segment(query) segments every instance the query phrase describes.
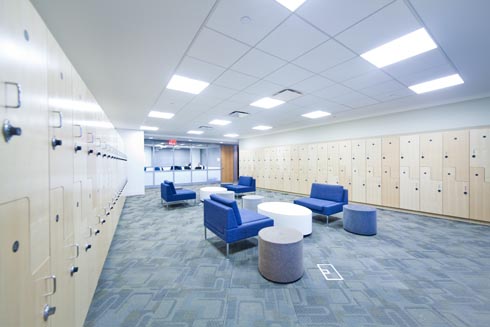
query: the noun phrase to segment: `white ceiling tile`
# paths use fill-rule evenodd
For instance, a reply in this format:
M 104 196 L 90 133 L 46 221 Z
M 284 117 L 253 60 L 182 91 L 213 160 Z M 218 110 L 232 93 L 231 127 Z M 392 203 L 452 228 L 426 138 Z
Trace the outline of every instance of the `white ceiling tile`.
M 313 95 L 307 94 L 292 100 L 290 102 L 300 107 L 309 107 L 320 106 L 324 104 L 327 100 L 324 99 Z
M 331 39 L 298 58 L 293 62 L 300 66 L 316 73 L 319 73 L 340 63 L 344 62 L 357 56 L 357 55 L 336 41 Z
M 176 71 L 176 74 L 190 78 L 208 82 L 210 83 L 214 80 L 226 70 L 221 67 L 211 64 L 202 61 L 191 57 L 186 56 L 181 63 Z
M 308 0 L 295 12 L 328 34 L 333 36 L 368 16 L 394 0 L 371 0 L 367 1 L 351 0 Z
M 284 87 L 283 85 L 279 85 L 274 83 L 263 80 L 261 80 L 246 89 L 245 88 L 246 93 L 254 94 L 259 97 L 252 101 L 252 102 L 259 99 L 261 97 L 271 96 L 285 88 Z
M 213 84 L 237 90 L 241 90 L 245 88 L 258 81 L 258 79 L 254 77 L 230 70 L 227 70 L 224 74 L 219 77 Z
M 313 94 L 319 97 L 326 99 L 330 99 L 336 97 L 352 92 L 352 90 L 342 85 L 338 84 L 333 85 L 318 91 L 314 92 Z
M 315 75 L 300 82 L 293 85 L 292 84 L 292 88 L 303 93 L 311 93 L 318 90 L 322 89 L 334 84 L 334 82 L 330 81 L 330 80 L 319 75 Z
M 349 79 L 362 75 L 377 68 L 366 61 L 360 57 L 355 58 L 350 60 L 327 70 L 320 74 L 336 82 L 342 82 Z
M 357 90 L 361 89 L 387 81 L 392 78 L 381 70 L 374 70 L 367 73 L 349 80 L 348 80 L 341 83 L 349 87 Z
M 366 95 L 371 97 L 375 97 L 377 95 L 387 93 L 395 90 L 402 89 L 408 89 L 407 87 L 400 83 L 392 79 L 389 80 L 366 88 L 361 89 L 359 92 Z
M 215 106 L 223 101 L 222 97 L 207 96 L 202 94 L 201 94 L 197 96 L 190 102 L 190 104 L 203 107 L 204 108 L 210 108 Z
M 165 89 L 160 96 L 153 109 L 166 112 L 175 112 L 191 101 L 194 97 L 194 95 L 188 93 L 176 91 L 175 90 Z
M 220 2 L 206 24 L 207 26 L 248 44 L 253 46 L 263 38 L 287 17 L 291 13 L 287 9 L 275 1 L 253 0 L 229 0 Z M 241 17 L 248 17 L 250 22 L 246 23 L 247 18 Z
M 277 56 L 286 60 L 290 61 L 305 53 L 329 38 L 310 25 L 306 23 L 296 16 L 292 15 L 289 18 L 257 45 L 257 48 Z
M 372 97 L 374 98 L 381 102 L 387 102 L 398 99 L 406 97 L 414 97 L 417 95 L 409 89 L 407 88 L 401 88 L 399 89 L 393 90 L 388 92 L 379 94 Z
M 430 51 L 394 64 L 383 68 L 383 70 L 391 75 L 396 78 L 400 76 L 401 77 L 428 70 L 437 67 L 442 66 L 449 65 L 449 62 L 440 50 L 441 49 L 435 49 Z
M 204 27 L 192 45 L 188 53 L 191 56 L 222 67 L 229 67 L 251 48 L 228 37 Z
M 379 102 L 369 97 L 354 91 L 349 92 L 351 93 L 347 93 L 334 98 L 331 100 L 341 104 L 354 108 L 357 108 L 375 104 Z
M 408 86 L 424 82 L 443 77 L 457 73 L 452 66 L 448 64 L 444 64 L 444 65 L 433 67 L 425 70 L 413 72 L 408 72 L 405 74 L 396 76 L 398 80 Z
M 411 32 L 415 31 L 422 26 L 407 7 L 403 1 L 396 1 L 361 22 L 338 35 L 336 39 L 359 54 L 363 53 Z
M 261 78 L 276 70 L 287 62 L 280 59 L 265 53 L 257 49 L 253 49 L 240 59 L 237 63 L 232 66 L 232 69 L 243 73 Z
M 257 100 L 257 95 L 255 94 L 248 93 L 244 92 L 240 92 L 227 99 L 227 101 L 235 103 L 238 106 L 244 107 Z
M 197 97 L 201 96 L 205 96 L 204 97 L 208 96 L 222 99 L 226 99 L 237 93 L 237 91 L 235 90 L 216 85 L 215 86 L 214 84 L 209 86 Z
M 288 64 L 274 72 L 266 77 L 265 76 L 265 80 L 270 81 L 277 84 L 288 86 L 303 80 L 312 76 L 314 74 L 301 68 L 291 64 Z

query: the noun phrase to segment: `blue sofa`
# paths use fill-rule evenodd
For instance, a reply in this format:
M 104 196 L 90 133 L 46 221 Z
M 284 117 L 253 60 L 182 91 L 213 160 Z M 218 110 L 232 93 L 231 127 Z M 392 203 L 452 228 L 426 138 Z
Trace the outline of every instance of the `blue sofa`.
M 206 231 L 209 229 L 220 238 L 226 242 L 226 257 L 229 253 L 229 244 L 241 240 L 251 237 L 257 236 L 259 231 L 263 228 L 273 226 L 275 222 L 270 218 L 249 210 L 243 209 L 238 209 L 237 202 L 233 200 L 222 197 L 218 195 L 212 194 L 209 199 L 204 199 L 204 232 L 205 240 L 207 237 Z
M 166 203 L 168 209 L 168 205 L 172 203 L 178 203 L 194 199 L 194 203 L 196 203 L 196 192 L 190 190 L 184 189 L 176 190 L 173 182 L 165 180 L 161 185 L 161 201 Z
M 223 187 L 227 188 L 227 190 L 236 192 L 234 193 L 236 194 L 247 193 L 252 192 L 256 192 L 256 181 L 253 177 L 247 176 L 240 176 L 237 184 L 224 185 Z
M 313 183 L 311 188 L 310 197 L 307 197 L 294 200 L 294 203 L 311 209 L 313 212 L 327 216 L 327 223 L 328 225 L 329 216 L 343 211 L 343 206 L 348 204 L 348 190 L 344 189 L 342 185 L 336 185 Z

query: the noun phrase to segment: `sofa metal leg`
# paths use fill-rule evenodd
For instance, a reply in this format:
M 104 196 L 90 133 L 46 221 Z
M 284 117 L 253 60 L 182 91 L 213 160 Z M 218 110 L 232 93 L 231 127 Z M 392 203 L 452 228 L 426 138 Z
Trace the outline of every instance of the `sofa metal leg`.
M 205 241 L 207 238 L 207 230 L 205 226 L 204 228 L 204 235 Z
M 328 215 L 326 216 L 327 220 L 327 228 L 329 224 L 329 216 Z
M 226 243 L 226 257 L 228 257 L 229 253 L 229 243 Z

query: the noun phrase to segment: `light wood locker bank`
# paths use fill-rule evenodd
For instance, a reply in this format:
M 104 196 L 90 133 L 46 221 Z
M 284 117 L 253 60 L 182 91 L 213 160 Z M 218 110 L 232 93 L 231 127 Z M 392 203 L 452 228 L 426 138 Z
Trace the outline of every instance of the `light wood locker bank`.
M 400 137 L 399 141 L 400 145 L 400 208 L 417 211 L 420 210 L 420 180 L 419 169 L 420 165 L 419 156 L 419 135 L 406 135 Z
M 399 136 L 388 136 L 382 138 L 382 205 L 389 207 L 398 208 L 400 205 L 400 151 Z
M 382 201 L 381 176 L 381 138 L 366 139 L 366 202 L 371 204 L 380 205 Z
M 365 140 L 353 140 L 351 144 L 352 154 L 352 193 L 351 200 L 355 202 L 366 202 L 366 144 Z

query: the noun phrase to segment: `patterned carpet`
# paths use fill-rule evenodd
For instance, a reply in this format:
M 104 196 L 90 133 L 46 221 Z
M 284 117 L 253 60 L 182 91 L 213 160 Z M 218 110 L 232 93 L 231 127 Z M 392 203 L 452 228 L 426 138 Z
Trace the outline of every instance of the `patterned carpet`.
M 161 208 L 159 189 L 150 189 L 145 195 L 128 198 L 96 291 L 85 325 L 89 327 L 127 326 L 132 327 L 177 326 L 181 327 L 262 326 L 490 326 L 490 226 L 485 226 L 383 210 L 378 210 L 378 235 L 371 237 L 354 235 L 342 230 L 342 219 L 331 219 L 328 228 L 322 216 L 314 216 L 312 235 L 304 239 L 304 257 L 305 273 L 302 279 L 292 284 L 274 284 L 262 278 L 257 269 L 258 255 L 257 238 L 231 244 L 229 261 L 224 256 L 225 244 L 210 232 L 206 241 L 203 235 L 203 205 L 182 204 Z M 326 281 L 316 264 L 333 264 L 343 277 L 343 281 Z M 292 201 L 296 196 L 275 192 L 257 191 L 268 201 Z

